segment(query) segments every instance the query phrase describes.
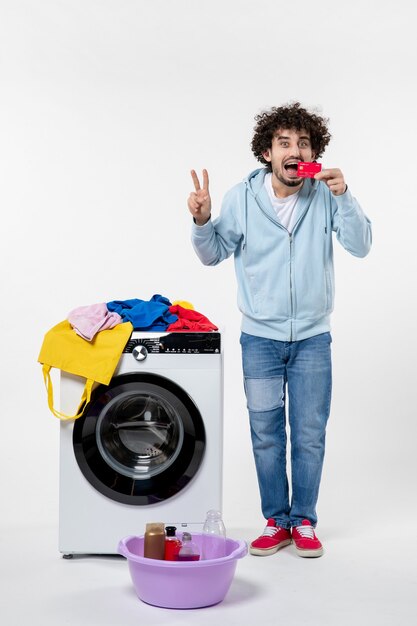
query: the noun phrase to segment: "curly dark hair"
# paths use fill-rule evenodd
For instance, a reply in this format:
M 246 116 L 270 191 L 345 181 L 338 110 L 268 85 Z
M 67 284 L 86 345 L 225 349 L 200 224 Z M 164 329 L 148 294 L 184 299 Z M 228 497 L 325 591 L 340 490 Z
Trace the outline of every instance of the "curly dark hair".
M 255 116 L 256 125 L 254 128 L 254 135 L 251 144 L 252 150 L 257 160 L 266 165 L 271 172 L 271 164 L 264 159 L 263 155 L 272 145 L 272 140 L 275 133 L 278 129 L 300 130 L 304 129 L 310 134 L 311 144 L 316 158 L 319 158 L 323 153 L 331 138 L 327 125 L 329 120 L 309 111 L 302 107 L 299 102 L 295 102 L 278 107 L 273 107 L 269 110 Z

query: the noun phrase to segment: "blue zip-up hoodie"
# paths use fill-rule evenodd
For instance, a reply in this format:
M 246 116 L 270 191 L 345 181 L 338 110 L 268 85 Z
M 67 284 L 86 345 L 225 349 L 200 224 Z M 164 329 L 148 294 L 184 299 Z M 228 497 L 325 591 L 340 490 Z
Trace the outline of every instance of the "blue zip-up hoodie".
M 306 179 L 299 193 L 293 230 L 291 234 L 279 222 L 264 185 L 266 168 L 256 170 L 226 194 L 219 217 L 202 226 L 192 225 L 192 243 L 201 261 L 206 265 L 216 265 L 233 253 L 238 286 L 238 305 L 243 315 L 241 330 L 246 333 L 282 341 L 301 340 L 330 330 L 330 314 L 333 309 L 334 283 L 332 230 L 344 248 L 357 257 L 364 257 L 371 248 L 371 223 L 349 191 L 335 197 L 324 182 Z

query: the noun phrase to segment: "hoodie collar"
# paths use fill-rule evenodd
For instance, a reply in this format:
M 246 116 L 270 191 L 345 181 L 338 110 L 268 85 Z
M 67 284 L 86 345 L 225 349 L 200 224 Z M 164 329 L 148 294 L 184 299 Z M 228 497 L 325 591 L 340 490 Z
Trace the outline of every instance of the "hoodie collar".
M 244 181 L 247 191 L 255 200 L 263 213 L 270 219 L 282 227 L 273 209 L 264 185 L 265 176 L 269 171 L 265 168 L 260 168 L 251 172 Z M 319 185 L 319 181 L 312 179 L 306 178 L 299 192 L 296 211 L 297 211 L 294 230 L 306 212 Z

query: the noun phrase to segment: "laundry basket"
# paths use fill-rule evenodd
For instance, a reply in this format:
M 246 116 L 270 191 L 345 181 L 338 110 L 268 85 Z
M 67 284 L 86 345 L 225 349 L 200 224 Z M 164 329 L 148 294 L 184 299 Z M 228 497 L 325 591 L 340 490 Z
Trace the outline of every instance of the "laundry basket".
M 206 607 L 219 603 L 225 598 L 232 582 L 238 560 L 247 554 L 247 547 L 245 542 L 240 540 L 226 539 L 226 556 L 219 558 L 181 562 L 143 558 L 144 536 L 131 536 L 120 540 L 117 551 L 128 560 L 131 577 L 138 597 L 146 603 L 161 607 L 179 609 Z M 199 533 L 192 533 L 193 540 L 201 548 L 203 535 Z

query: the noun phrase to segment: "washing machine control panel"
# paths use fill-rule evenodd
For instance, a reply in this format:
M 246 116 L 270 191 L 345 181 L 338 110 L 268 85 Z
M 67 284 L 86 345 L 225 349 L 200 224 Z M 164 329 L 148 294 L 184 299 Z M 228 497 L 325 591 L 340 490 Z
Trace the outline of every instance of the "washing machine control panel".
M 148 353 L 153 354 L 219 354 L 221 351 L 221 344 L 220 333 L 216 332 L 201 333 L 199 332 L 191 332 L 171 333 L 158 337 L 146 337 L 146 333 L 142 334 L 136 333 L 140 336 L 135 337 L 135 331 L 126 345 L 123 353 L 132 353 L 137 360 L 145 360 Z

